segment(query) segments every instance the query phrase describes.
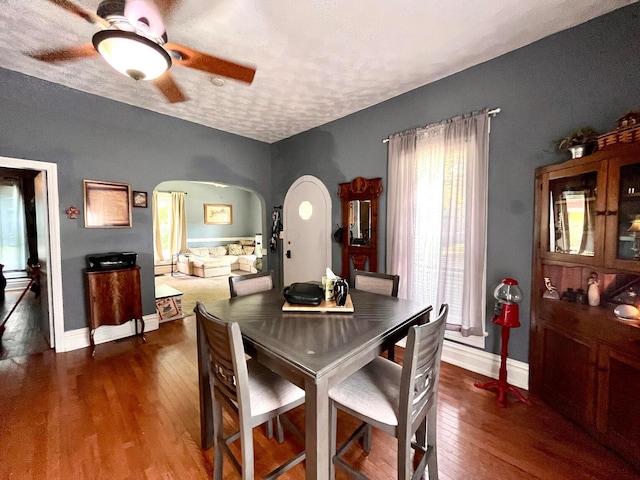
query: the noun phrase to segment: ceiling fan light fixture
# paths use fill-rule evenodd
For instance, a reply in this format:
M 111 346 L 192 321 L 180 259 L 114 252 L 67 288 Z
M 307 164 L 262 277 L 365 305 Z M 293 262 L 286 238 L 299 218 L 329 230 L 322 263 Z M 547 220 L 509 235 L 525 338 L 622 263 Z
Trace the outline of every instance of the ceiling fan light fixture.
M 92 39 L 94 47 L 111 66 L 119 72 L 136 80 L 152 80 L 160 76 L 172 66 L 170 55 L 158 44 L 133 32 L 118 30 L 103 30 L 96 33 Z

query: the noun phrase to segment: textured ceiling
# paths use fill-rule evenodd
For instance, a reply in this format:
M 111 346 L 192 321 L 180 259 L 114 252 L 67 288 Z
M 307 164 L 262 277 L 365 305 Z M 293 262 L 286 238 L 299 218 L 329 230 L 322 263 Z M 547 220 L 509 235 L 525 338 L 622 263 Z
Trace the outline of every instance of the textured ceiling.
M 271 143 L 342 117 L 508 52 L 636 1 L 632 0 L 366 0 L 268 0 L 264 1 L 216 0 L 182 0 L 165 22 L 169 40 L 213 55 L 254 66 L 258 70 L 251 85 L 229 80 L 221 87 L 214 86 L 208 74 L 176 65 L 170 70 L 189 100 L 183 103 L 168 104 L 151 83 L 136 82 L 115 72 L 99 57 L 50 65 L 27 57 L 28 52 L 71 46 L 89 42 L 97 28 L 46 0 L 0 0 L 0 66 L 79 90 L 261 141 Z M 76 4 L 92 12 L 96 11 L 99 0 L 75 0 Z

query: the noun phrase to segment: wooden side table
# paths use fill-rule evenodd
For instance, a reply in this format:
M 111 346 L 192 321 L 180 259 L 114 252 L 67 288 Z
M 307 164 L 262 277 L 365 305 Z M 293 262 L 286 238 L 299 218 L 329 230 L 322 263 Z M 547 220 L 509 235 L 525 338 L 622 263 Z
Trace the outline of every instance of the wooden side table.
M 90 342 L 93 356 L 95 352 L 94 332 L 97 328 L 104 325 L 121 325 L 131 320 L 135 321 L 135 334 L 138 335 L 138 319 L 141 324 L 140 334 L 145 342 L 144 331 L 144 321 L 142 315 L 142 307 L 140 281 L 140 265 L 132 268 L 106 271 L 85 271 L 87 286 L 87 305 L 90 325 Z

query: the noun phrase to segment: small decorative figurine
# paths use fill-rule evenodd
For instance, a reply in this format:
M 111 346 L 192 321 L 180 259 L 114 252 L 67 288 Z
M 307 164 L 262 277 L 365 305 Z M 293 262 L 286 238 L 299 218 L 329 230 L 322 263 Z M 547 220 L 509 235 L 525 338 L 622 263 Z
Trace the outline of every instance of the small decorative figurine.
M 588 288 L 587 292 L 588 304 L 591 306 L 600 306 L 600 292 L 598 276 L 597 272 L 592 272 L 588 280 Z
M 560 299 L 560 297 L 557 291 L 557 288 L 551 284 L 551 282 L 550 277 L 544 277 L 544 281 L 546 290 L 545 291 L 543 295 L 543 298 L 558 300 Z

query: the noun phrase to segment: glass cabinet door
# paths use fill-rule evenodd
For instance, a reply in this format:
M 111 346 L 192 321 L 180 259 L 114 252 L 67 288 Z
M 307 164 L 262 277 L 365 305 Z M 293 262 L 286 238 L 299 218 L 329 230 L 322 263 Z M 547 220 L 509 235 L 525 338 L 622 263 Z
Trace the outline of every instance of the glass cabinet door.
M 547 232 L 542 246 L 542 257 L 591 264 L 595 264 L 602 261 L 602 232 L 604 228 L 604 217 L 605 199 L 602 193 L 606 187 L 603 173 L 598 165 L 594 166 L 584 165 L 549 174 L 543 194 L 547 196 L 546 206 L 542 216 L 547 218 L 544 230 Z
M 607 232 L 606 237 L 607 247 L 607 260 L 622 268 L 640 269 L 640 158 L 624 158 L 610 160 L 607 206 Z

